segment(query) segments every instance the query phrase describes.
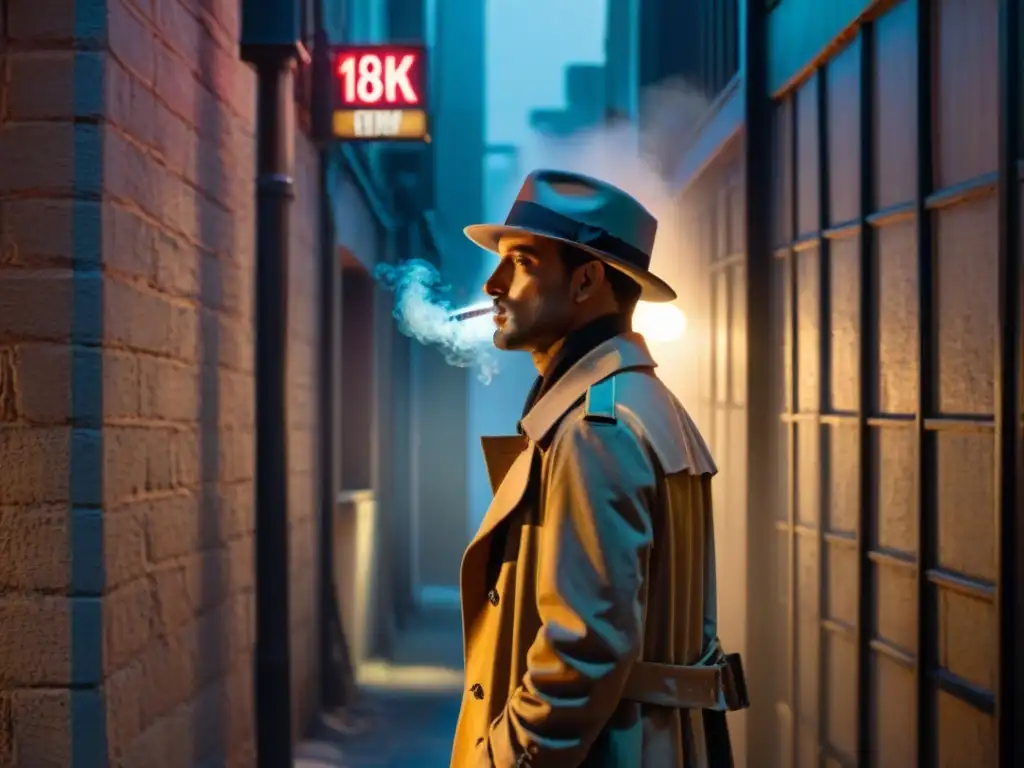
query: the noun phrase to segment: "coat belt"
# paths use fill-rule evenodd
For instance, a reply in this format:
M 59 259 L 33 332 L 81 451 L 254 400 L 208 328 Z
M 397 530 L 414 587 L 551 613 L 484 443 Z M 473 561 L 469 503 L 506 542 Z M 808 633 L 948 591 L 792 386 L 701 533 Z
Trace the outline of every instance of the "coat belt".
M 645 704 L 678 709 L 703 709 L 721 711 L 736 711 L 750 707 L 740 654 L 719 655 L 717 662 L 691 666 L 675 665 L 638 661 L 633 664 L 623 692 L 623 698 Z

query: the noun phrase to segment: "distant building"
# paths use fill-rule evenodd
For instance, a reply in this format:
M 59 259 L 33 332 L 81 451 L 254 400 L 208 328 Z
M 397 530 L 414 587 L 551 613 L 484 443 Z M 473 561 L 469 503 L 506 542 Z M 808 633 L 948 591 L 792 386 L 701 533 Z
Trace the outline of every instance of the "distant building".
M 544 136 L 565 137 L 597 125 L 604 119 L 606 111 L 606 86 L 605 69 L 602 65 L 584 64 L 575 64 L 567 67 L 565 71 L 566 91 L 566 106 L 562 109 L 535 109 L 530 116 L 530 126 Z

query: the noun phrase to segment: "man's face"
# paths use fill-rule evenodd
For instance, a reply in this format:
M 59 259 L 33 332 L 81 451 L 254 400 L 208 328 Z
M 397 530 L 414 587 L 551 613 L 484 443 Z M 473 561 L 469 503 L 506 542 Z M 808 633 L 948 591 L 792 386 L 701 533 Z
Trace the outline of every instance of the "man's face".
M 497 348 L 505 350 L 543 351 L 564 336 L 571 329 L 575 305 L 572 298 L 573 287 L 560 256 L 558 244 L 550 240 L 529 236 L 503 237 L 499 244 L 500 263 L 485 284 L 485 291 L 496 303 L 494 343 Z

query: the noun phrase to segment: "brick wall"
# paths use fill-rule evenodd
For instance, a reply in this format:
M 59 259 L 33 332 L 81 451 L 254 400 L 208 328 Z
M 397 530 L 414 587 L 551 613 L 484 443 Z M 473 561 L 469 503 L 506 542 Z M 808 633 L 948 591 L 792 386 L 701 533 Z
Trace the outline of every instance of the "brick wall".
M 252 765 L 253 517 L 253 74 L 237 60 L 238 3 L 222 0 L 0 0 L 0 568 L 0 766 L 97 766 L 107 754 L 114 766 Z M 301 136 L 296 149 L 297 183 L 293 236 L 290 374 L 291 593 L 296 729 L 315 705 L 314 487 L 315 357 L 316 155 Z

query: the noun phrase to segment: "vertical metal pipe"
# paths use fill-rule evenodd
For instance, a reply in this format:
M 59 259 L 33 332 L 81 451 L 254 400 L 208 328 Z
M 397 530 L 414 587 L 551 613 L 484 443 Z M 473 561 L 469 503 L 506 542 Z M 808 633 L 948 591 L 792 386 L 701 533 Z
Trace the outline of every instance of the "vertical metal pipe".
M 871 655 L 870 644 L 872 640 L 874 577 L 870 554 L 875 539 L 874 524 L 871 435 L 868 420 L 874 408 L 874 393 L 877 376 L 875 359 L 876 337 L 874 314 L 875 290 L 875 232 L 867 220 L 875 207 L 874 140 L 875 89 L 874 84 L 875 38 L 873 21 L 865 21 L 861 28 L 859 130 L 860 195 L 859 208 L 860 229 L 859 258 L 860 269 L 859 304 L 860 341 L 859 348 L 859 365 L 858 470 L 859 476 L 857 546 L 856 698 L 857 765 L 871 765 Z
M 824 625 L 828 608 L 828 594 L 822 586 L 827 575 L 825 564 L 830 545 L 826 539 L 826 505 L 829 501 L 828 492 L 829 475 L 834 465 L 832 447 L 833 427 L 823 422 L 819 414 L 832 413 L 833 407 L 831 400 L 833 368 L 831 356 L 831 260 L 832 244 L 826 232 L 831 222 L 829 125 L 828 67 L 823 62 L 813 75 L 817 117 L 814 129 L 817 139 L 818 197 L 818 360 L 818 416 L 812 421 L 816 434 L 819 466 L 813 469 L 801 466 L 798 470 L 817 473 L 817 515 L 815 536 L 816 558 L 816 582 L 818 592 L 816 625 L 817 653 L 814 659 L 804 658 L 804 648 L 798 648 L 802 662 L 817 668 L 815 688 L 817 719 L 816 730 L 819 749 L 828 743 L 827 720 L 820 714 L 826 711 L 827 693 L 825 681 L 827 673 L 826 646 L 832 640 Z
M 918 285 L 918 381 L 916 429 L 917 457 L 918 461 L 915 482 L 917 494 L 918 531 L 917 550 L 917 595 L 918 627 L 915 666 L 917 712 L 917 765 L 928 768 L 936 764 L 935 691 L 933 678 L 937 645 L 937 610 L 934 589 L 927 578 L 935 555 L 935 530 L 932 499 L 932 445 L 924 423 L 934 402 L 933 307 L 933 250 L 932 215 L 927 206 L 927 199 L 933 190 L 933 141 L 932 98 L 933 76 L 932 35 L 935 4 L 926 0 L 917 0 L 917 53 L 916 76 L 917 102 L 917 171 L 915 203 Z
M 768 330 L 774 327 L 777 315 L 774 292 L 767 287 L 773 285 L 772 216 L 778 213 L 777 201 L 773 200 L 773 105 L 768 90 L 765 64 L 767 60 L 766 7 L 763 0 L 740 0 L 736 5 L 736 42 L 748 69 L 741 85 L 747 125 L 743 137 L 744 207 L 743 214 L 747 273 L 745 291 L 747 345 L 746 406 L 748 454 L 748 487 L 745 512 L 749 530 L 747 595 L 759 595 L 764 589 L 764 576 L 770 572 L 773 549 L 754 544 L 778 537 L 773 521 L 764 512 L 764 493 L 777 485 L 779 455 L 776 437 L 780 416 L 771 386 L 766 386 L 780 366 L 789 362 L 777 359 L 778 351 Z M 766 699 L 774 694 L 775 662 L 783 656 L 775 652 L 773 632 L 778 625 L 772 600 L 748 600 L 747 652 L 751 657 L 752 689 L 764 698 L 750 716 L 746 760 L 749 765 L 778 764 L 780 751 L 776 748 L 780 731 L 775 722 L 775 702 Z
M 1018 169 L 1018 155 L 1021 149 L 1021 3 L 1017 0 L 999 0 L 999 67 L 1000 101 L 998 208 L 998 311 L 996 365 L 997 377 L 996 436 L 997 442 L 996 519 L 998 575 L 997 589 L 999 676 L 996 693 L 996 714 L 998 723 L 999 765 L 1016 765 L 1022 758 L 1022 724 L 1020 640 L 1021 583 L 1019 558 L 1021 445 L 1021 280 L 1020 175 Z
M 255 61 L 257 77 L 257 159 L 255 413 L 256 438 L 255 579 L 256 601 L 255 676 L 257 765 L 261 768 L 289 768 L 292 764 L 292 716 L 290 674 L 289 567 L 288 534 L 287 387 L 289 216 L 294 193 L 293 171 L 293 88 L 291 56 L 269 53 Z

